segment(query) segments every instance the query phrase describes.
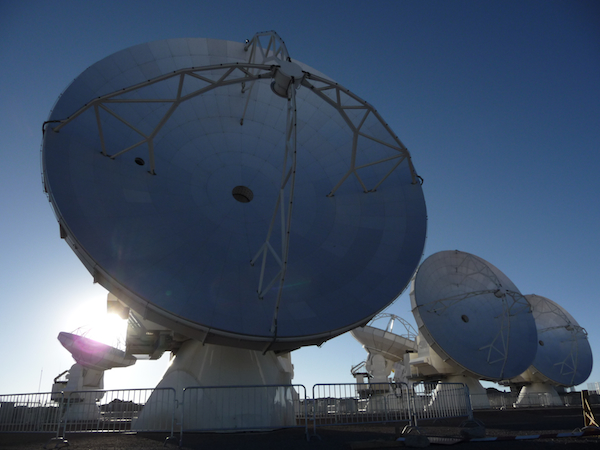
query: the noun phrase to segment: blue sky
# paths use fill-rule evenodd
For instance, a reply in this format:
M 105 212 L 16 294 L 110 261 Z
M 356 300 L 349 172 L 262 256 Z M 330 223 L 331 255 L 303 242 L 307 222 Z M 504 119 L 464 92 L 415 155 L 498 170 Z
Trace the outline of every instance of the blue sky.
M 282 2 L 194 1 L 56 2 L 0 0 L 0 138 L 2 161 L 0 165 L 0 237 L 1 335 L 5 362 L 0 370 L 0 393 L 49 391 L 53 378 L 73 363 L 56 338 L 60 331 L 71 331 L 104 312 L 106 295 L 59 236 L 58 226 L 42 189 L 40 170 L 41 127 L 58 96 L 77 75 L 100 59 L 126 47 L 153 40 L 181 37 L 205 37 L 237 41 L 251 38 L 255 32 L 274 29 L 282 36 L 292 57 L 322 71 L 374 105 L 411 152 L 416 169 L 423 178 L 428 214 L 428 235 L 424 257 L 441 250 L 457 249 L 478 255 L 501 269 L 526 294 L 534 293 L 552 299 L 568 310 L 588 332 L 593 352 L 600 350 L 598 275 L 600 268 L 600 5 L 593 1 L 414 1 L 344 2 L 305 1 L 287 8 Z M 305 348 L 293 354 L 297 383 L 351 382 L 350 367 L 366 358 L 366 353 L 350 335 L 343 335 L 317 348 Z M 131 368 L 106 372 L 106 388 L 152 387 L 158 382 L 169 360 L 142 361 Z M 386 310 L 414 323 L 407 292 Z M 600 381 L 598 363 L 588 381 Z

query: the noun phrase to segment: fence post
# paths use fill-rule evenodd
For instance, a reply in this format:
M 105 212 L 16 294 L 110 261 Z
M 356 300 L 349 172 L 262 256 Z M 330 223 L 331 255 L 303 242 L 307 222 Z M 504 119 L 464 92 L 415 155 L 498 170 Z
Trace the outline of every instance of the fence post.
M 186 389 L 188 388 L 183 388 L 182 393 L 182 395 L 180 405 L 181 409 L 179 417 L 180 421 L 180 429 L 179 447 L 180 449 L 183 445 L 183 435 L 184 429 L 185 411 L 184 413 L 185 407 L 185 403 Z
M 316 385 L 313 385 L 312 396 L 312 406 L 313 426 L 313 435 L 317 435 L 316 431 L 316 427 L 317 415 L 316 417 L 317 411 L 317 406 L 316 402 L 315 389 L 317 388 L 318 384 L 314 384 Z
M 175 416 L 179 407 L 179 403 L 177 397 L 177 391 L 173 388 L 168 388 L 168 392 L 172 392 L 173 398 L 173 409 L 171 417 L 170 435 L 165 439 L 165 446 L 169 441 L 175 440 L 174 433 L 174 428 L 176 423 Z M 181 439 L 181 435 L 178 443 L 178 447 L 182 447 Z M 183 393 L 182 395 L 182 401 L 183 399 Z M 182 426 L 179 428 L 182 429 Z
M 413 383 L 409 393 L 409 399 L 410 409 L 409 416 L 410 414 L 409 427 L 412 428 L 416 428 L 418 427 L 416 411 L 416 392 L 415 385 L 418 383 Z
M 64 438 L 65 432 L 65 427 L 63 421 L 64 411 L 65 405 L 65 394 L 62 390 L 59 395 L 58 410 L 55 414 L 57 423 L 56 428 L 56 433 L 55 437 L 51 438 L 43 447 L 45 450 L 51 442 L 55 448 L 60 444 L 66 444 L 68 447 L 68 441 Z M 57 395 L 57 393 L 53 391 L 52 396 Z
M 466 408 L 467 412 L 468 420 L 472 421 L 473 419 L 473 411 L 471 402 L 470 398 L 470 393 L 469 389 L 467 385 L 463 383 L 464 390 L 465 396 Z

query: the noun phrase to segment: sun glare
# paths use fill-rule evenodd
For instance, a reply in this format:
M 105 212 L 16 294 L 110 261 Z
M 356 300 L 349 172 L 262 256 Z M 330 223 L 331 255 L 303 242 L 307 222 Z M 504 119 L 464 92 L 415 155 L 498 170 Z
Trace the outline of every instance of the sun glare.
M 75 331 L 75 334 L 79 334 L 94 340 L 120 349 L 124 349 L 127 324 L 127 320 L 121 319 L 117 314 L 106 314 L 94 322 L 93 322 Z

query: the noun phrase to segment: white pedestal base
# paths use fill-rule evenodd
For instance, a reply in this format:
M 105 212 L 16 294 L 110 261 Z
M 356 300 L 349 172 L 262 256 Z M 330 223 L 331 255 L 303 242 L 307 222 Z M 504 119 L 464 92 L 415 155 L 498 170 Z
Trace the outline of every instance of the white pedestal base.
M 277 428 L 295 424 L 295 413 L 294 408 L 296 397 L 290 383 L 293 377 L 293 368 L 289 354 L 278 356 L 271 352 L 263 352 L 208 344 L 204 345 L 196 341 L 188 341 L 182 345 L 157 388 L 170 388 L 174 390 L 156 391 L 152 394 L 138 418 L 132 425 L 133 431 L 170 429 L 175 395 L 179 406 L 175 415 L 176 424 L 187 430 L 238 430 L 266 428 Z M 288 385 L 285 387 L 267 387 L 270 385 Z M 239 386 L 236 388 L 219 388 L 223 386 Z
M 461 397 L 462 390 L 455 384 L 448 383 L 458 383 L 466 385 L 469 390 L 471 406 L 472 409 L 486 409 L 491 407 L 485 390 L 477 379 L 462 375 L 451 375 L 441 380 L 432 393 L 432 397 L 426 409 L 431 411 L 440 410 L 462 410 L 466 407 L 465 402 Z
M 92 422 L 98 421 L 101 417 L 100 409 L 96 400 L 97 393 L 86 394 L 84 393 L 78 393 L 77 403 L 70 403 L 65 405 L 65 412 L 62 419 L 67 423 Z
M 99 400 L 103 398 L 104 392 L 97 392 L 102 390 L 104 386 L 103 382 L 104 370 L 100 370 L 88 368 L 76 363 L 68 371 L 66 384 L 63 382 L 53 387 L 52 399 L 63 404 L 64 410 L 63 420 L 67 422 L 83 422 L 96 421 L 101 418 L 99 404 Z M 97 391 L 95 392 L 87 392 L 85 391 Z M 60 393 L 63 391 L 64 395 Z
M 389 393 L 385 394 L 375 394 L 368 400 L 367 407 L 367 411 L 371 413 L 381 413 L 397 411 L 405 412 L 407 416 L 410 405 L 407 397 L 397 395 L 394 393 Z
M 531 383 L 533 384 L 523 386 L 521 390 L 514 406 L 516 407 L 539 406 L 564 406 L 564 405 L 554 386 L 543 383 Z
M 489 409 L 491 408 L 486 389 L 481 385 L 480 381 L 472 377 L 461 375 L 453 375 L 442 381 L 449 383 L 463 383 L 468 387 L 471 401 L 471 406 L 473 410 L 480 409 Z

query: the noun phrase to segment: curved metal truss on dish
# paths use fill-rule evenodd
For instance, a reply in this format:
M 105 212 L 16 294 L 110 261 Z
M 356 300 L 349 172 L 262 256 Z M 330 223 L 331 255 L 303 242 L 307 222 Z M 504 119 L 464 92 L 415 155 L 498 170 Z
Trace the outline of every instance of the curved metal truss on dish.
M 276 32 L 273 31 L 257 32 L 251 40 L 247 41 L 244 49 L 246 51 L 250 50 L 249 59 L 250 62 L 254 62 L 257 57 L 264 63 L 272 60 L 289 61 L 290 57 L 284 42 Z
M 264 78 L 272 78 L 275 71 L 273 66 L 261 64 L 234 64 L 221 64 L 196 68 L 179 69 L 171 74 L 164 75 L 97 98 L 91 101 L 65 120 L 61 120 L 59 125 L 52 128 L 53 132 L 58 132 L 86 111 L 93 108 L 98 126 L 98 132 L 103 154 L 109 158 L 114 159 L 144 144 L 148 145 L 149 172 L 155 176 L 156 172 L 154 153 L 154 139 L 171 116 L 182 103 L 217 88 L 234 84 L 240 84 Z M 168 109 L 149 133 L 140 130 L 122 115 L 111 109 L 110 105 L 119 104 L 134 104 L 137 103 L 160 103 L 171 104 Z M 101 110 L 111 115 L 131 130 L 140 135 L 140 140 L 134 144 L 122 149 L 115 149 L 111 152 L 107 151 L 101 123 Z M 167 82 L 173 80 L 177 80 L 177 89 L 170 98 L 142 97 L 143 89 L 155 84 Z M 189 79 L 198 80 L 205 85 L 184 95 L 183 89 Z
M 276 63 L 281 64 L 277 57 L 287 55 L 287 51 L 282 41 L 273 51 L 271 43 L 265 48 L 260 44 L 260 37 L 269 36 L 275 32 L 257 34 L 245 48 L 250 48 L 249 62 L 225 64 L 179 69 L 170 74 L 163 75 L 93 99 L 67 118 L 59 121 L 58 125 L 52 127 L 53 131 L 57 132 L 89 109 L 93 109 L 97 120 L 99 137 L 104 155 L 114 159 L 127 152 L 144 144 L 148 145 L 149 173 L 156 174 L 153 140 L 169 118 L 182 103 L 217 88 L 234 84 L 241 84 L 243 93 L 250 89 L 246 85 L 261 79 L 274 78 L 278 70 Z M 364 100 L 339 84 L 324 77 L 304 72 L 301 84 L 334 108 L 344 120 L 353 133 L 352 148 L 350 149 L 352 165 L 327 195 L 332 196 L 350 175 L 354 175 L 366 192 L 375 191 L 396 168 L 405 160 L 409 166 L 414 184 L 420 180 L 414 168 L 408 150 L 374 108 Z M 165 103 L 171 105 L 151 132 L 143 132 L 127 120 L 127 118 L 110 108 L 110 104 L 132 104 L 135 103 Z M 104 143 L 104 139 L 100 117 L 101 111 L 107 112 L 139 135 L 141 140 L 126 148 L 107 150 Z M 397 155 L 357 165 L 356 160 L 359 138 L 369 139 L 396 151 Z M 363 182 L 359 174 L 360 169 L 392 160 L 396 161 L 387 174 L 374 185 L 367 187 Z M 170 98 L 143 97 L 144 88 L 159 83 L 163 83 L 174 79 L 178 82 Z M 368 131 L 365 125 L 375 121 L 389 134 L 385 140 Z M 198 80 L 203 86 L 184 94 L 183 89 L 189 79 Z M 262 63 L 250 62 L 257 58 L 258 53 Z M 240 113 L 240 119 L 243 125 L 244 108 Z M 278 41 L 272 36 L 271 41 Z
M 367 325 L 375 328 L 379 328 L 386 332 L 392 333 L 410 340 L 415 341 L 418 333 L 410 323 L 401 317 L 390 313 L 380 313 L 373 318 Z M 387 320 L 386 328 L 379 327 L 375 327 L 375 322 Z M 404 329 L 404 331 L 400 330 L 394 324 L 399 323 Z

